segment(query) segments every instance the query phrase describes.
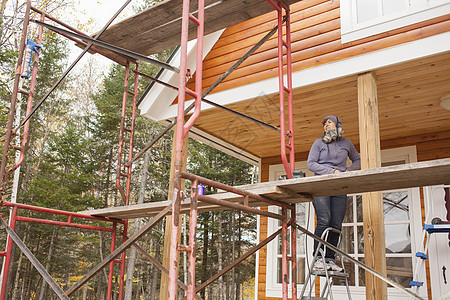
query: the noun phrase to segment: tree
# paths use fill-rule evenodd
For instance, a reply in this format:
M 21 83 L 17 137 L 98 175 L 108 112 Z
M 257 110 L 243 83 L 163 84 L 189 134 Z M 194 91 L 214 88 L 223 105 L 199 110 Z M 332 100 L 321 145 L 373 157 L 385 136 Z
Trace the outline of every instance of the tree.
M 31 129 L 26 160 L 21 171 L 19 202 L 70 211 L 77 211 L 121 204 L 115 183 L 117 163 L 117 152 L 124 79 L 124 67 L 112 64 L 99 89 L 92 84 L 99 79 L 91 59 L 87 65 L 82 66 L 84 72 L 71 76 L 47 100 L 31 119 Z M 56 280 L 66 289 L 106 255 L 111 240 L 109 236 L 83 230 L 27 223 L 25 227 L 19 225 L 17 233 L 27 241 L 27 245 Z M 208 277 L 230 262 L 254 241 L 255 217 L 225 211 L 200 214 L 198 235 L 199 239 L 198 255 L 203 264 L 198 270 L 197 277 L 199 281 Z M 136 203 L 166 200 L 171 156 L 172 134 L 168 134 L 147 151 L 148 164 L 143 158 L 134 162 L 130 202 Z M 191 141 L 188 171 L 221 182 L 233 185 L 249 183 L 251 176 L 249 165 L 198 142 Z M 67 44 L 58 36 L 45 31 L 40 61 L 35 99 L 39 101 L 61 74 L 65 66 Z M 29 299 L 51 299 L 53 294 L 28 261 L 17 255 L 15 259 L 16 264 L 11 273 L 15 274 L 14 297 Z M 131 296 L 154 295 L 158 284 L 158 270 L 150 266 L 145 258 L 136 256 L 134 267 L 130 264 L 130 269 L 139 271 L 130 273 L 128 290 L 132 290 Z M 164 127 L 137 115 L 134 149 L 135 155 Z M 96 281 L 90 281 L 83 290 L 76 293 L 75 297 L 92 298 L 101 298 L 105 289 L 104 272 L 97 277 Z M 162 228 L 158 228 L 140 241 L 141 246 L 158 259 L 161 253 Z M 7 40 L 9 47 L 0 47 L 1 69 L 11 76 L 16 53 L 13 40 Z M 241 269 L 235 283 L 229 281 L 230 277 L 225 278 L 226 285 L 239 285 L 255 274 L 250 260 Z M 8 75 L 0 77 L 1 110 L 10 101 Z M 140 71 L 154 76 L 160 69 L 142 63 Z M 150 83 L 141 77 L 138 89 L 138 99 Z M 166 60 L 171 53 L 170 49 L 154 55 L 159 60 Z M 241 227 L 249 229 L 245 233 L 229 225 L 234 218 Z M 47 219 L 48 215 L 26 211 L 26 216 Z M 220 252 L 214 246 L 217 241 L 225 246 Z M 215 298 L 217 294 L 210 289 L 206 293 Z M 49 1 L 57 6 L 66 1 Z M 130 224 L 129 230 L 140 227 L 138 221 L 134 227 Z M 217 192 L 212 188 L 207 187 L 207 193 Z M 229 295 L 221 295 L 222 299 L 230 299 Z M 52 216 L 57 220 L 65 220 L 58 216 Z M 127 115 L 131 109 L 130 100 Z M 130 80 L 130 90 L 134 83 Z M 5 31 L 2 26 L 2 39 Z M 5 120 L 2 114 L 0 122 Z M 235 251 L 230 247 L 235 244 Z

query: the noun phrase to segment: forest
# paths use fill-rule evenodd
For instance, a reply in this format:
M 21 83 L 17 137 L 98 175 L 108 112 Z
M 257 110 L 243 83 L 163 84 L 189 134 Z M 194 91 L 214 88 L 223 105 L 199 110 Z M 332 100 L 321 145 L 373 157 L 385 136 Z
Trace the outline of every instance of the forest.
M 17 195 L 13 187 L 14 176 L 9 176 L 4 189 L 4 201 L 10 201 L 13 196 L 18 203 L 73 212 L 123 205 L 120 194 L 115 184 L 125 68 L 112 62 L 105 67 L 96 61 L 98 56 L 87 55 L 46 100 L 31 118 L 25 161 L 18 170 Z M 66 290 L 111 252 L 111 233 L 30 222 L 18 222 L 14 230 L 63 290 Z M 197 229 L 197 253 L 196 278 L 198 286 L 257 243 L 256 216 L 234 211 L 200 212 Z M 0 120 L 2 153 L 25 8 L 25 1 L 2 0 L 0 11 Z M 173 132 L 169 132 L 133 164 L 130 204 L 167 201 Z M 257 176 L 255 167 L 190 138 L 187 168 L 188 172 L 234 186 L 253 182 Z M 44 29 L 34 99 L 34 103 L 42 99 L 72 61 L 70 53 L 74 47 L 67 39 Z M 7 299 L 58 299 L 55 294 L 20 250 L 14 246 L 8 280 Z M 145 257 L 130 248 L 127 252 L 124 299 L 159 299 L 160 271 Z M 254 293 L 255 257 L 253 256 L 198 294 L 204 299 L 252 299 Z M 72 299 L 106 299 L 109 268 L 105 268 L 73 295 Z M 137 114 L 134 153 L 141 151 L 164 127 Z M 140 240 L 140 246 L 161 262 L 164 245 L 164 220 Z M 38 0 L 32 1 L 34 6 L 63 20 L 73 9 L 73 0 Z M 64 221 L 66 217 L 27 210 L 19 210 L 19 216 Z M 118 299 L 120 264 L 115 264 L 112 299 Z M 180 254 L 179 280 L 186 281 L 187 263 L 185 254 Z M 19 95 L 17 117 L 19 121 L 24 118 L 27 98 Z M 147 218 L 129 220 L 129 234 L 146 223 Z M 160 71 L 156 66 L 141 64 L 141 72 L 154 76 Z M 149 80 L 141 77 L 138 88 L 138 100 L 150 84 Z M 138 1 L 133 7 L 135 12 L 152 5 L 153 1 Z M 152 55 L 161 62 L 167 60 L 173 49 Z M 182 244 L 186 239 L 189 216 L 183 216 Z M 79 220 L 80 223 L 98 226 L 109 226 L 106 222 L 91 220 Z M 37 25 L 30 25 L 27 38 L 32 41 L 36 39 Z M 0 233 L 0 247 L 4 249 L 7 235 L 2 227 Z M 8 207 L 0 207 L 0 212 L 7 221 L 10 212 Z M 89 32 L 89 25 L 81 22 L 72 26 Z M 14 163 L 15 152 L 12 148 L 9 152 L 8 167 Z M 22 78 L 21 85 L 25 91 L 29 88 L 30 81 Z M 206 193 L 216 193 L 212 187 L 206 187 Z M 12 144 L 21 144 L 17 137 Z M 117 248 L 123 239 L 116 239 Z M 184 292 L 179 288 L 180 298 Z M 190 184 L 186 182 L 187 191 Z

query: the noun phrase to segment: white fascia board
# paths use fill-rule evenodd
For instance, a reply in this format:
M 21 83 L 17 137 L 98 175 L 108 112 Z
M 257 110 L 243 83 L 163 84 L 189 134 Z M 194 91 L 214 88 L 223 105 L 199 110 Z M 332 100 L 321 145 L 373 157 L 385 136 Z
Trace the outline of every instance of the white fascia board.
M 371 22 L 367 22 L 355 28 L 354 29 L 351 20 L 355 18 L 351 11 L 351 7 L 349 1 L 341 1 L 341 27 L 342 29 L 341 42 L 346 43 L 392 30 L 414 24 L 441 16 L 449 14 L 450 10 L 450 2 L 437 5 L 432 7 L 424 8 L 414 11 L 404 11 L 400 12 L 395 16 L 386 16 L 384 21 L 377 19 Z
M 166 119 L 167 112 L 172 110 L 171 105 L 178 95 L 177 91 L 157 83 L 155 83 L 151 90 L 142 101 L 139 107 L 141 115 L 153 120 L 158 121 Z M 187 69 L 190 69 L 192 75 L 196 70 L 196 51 L 197 39 L 188 42 L 187 49 Z M 204 59 L 217 41 L 224 30 L 219 30 L 204 37 L 203 50 L 203 57 Z M 162 81 L 170 84 L 178 88 L 179 74 L 168 70 L 164 70 L 158 79 Z M 178 50 L 170 63 L 172 66 L 180 66 L 180 51 Z M 175 106 L 175 116 L 176 114 L 176 104 Z
M 373 70 L 379 68 L 450 51 L 450 32 L 446 32 L 441 34 L 379 50 L 315 67 L 299 71 L 293 73 L 293 88 L 297 88 L 313 84 Z M 278 77 L 272 78 L 231 89 L 208 95 L 206 99 L 222 105 L 226 105 L 262 96 L 278 93 Z M 163 111 L 160 111 L 159 120 L 170 119 L 174 118 L 177 113 L 175 104 Z M 213 107 L 202 102 L 202 110 L 206 110 Z M 186 106 L 191 103 L 186 102 Z

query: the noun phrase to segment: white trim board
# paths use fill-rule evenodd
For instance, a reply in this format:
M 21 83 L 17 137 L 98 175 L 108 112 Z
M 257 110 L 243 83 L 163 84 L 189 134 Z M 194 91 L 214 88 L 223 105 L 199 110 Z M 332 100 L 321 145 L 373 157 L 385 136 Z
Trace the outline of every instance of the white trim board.
M 139 106 L 141 115 L 155 121 L 160 121 L 171 118 L 164 117 L 167 111 L 169 111 L 172 103 L 178 95 L 178 91 L 164 86 L 160 84 L 156 83 L 155 84 L 144 98 Z M 192 75 L 196 72 L 196 51 L 197 39 L 188 42 L 187 49 L 187 69 L 189 69 Z M 203 60 L 218 40 L 224 30 L 220 30 L 204 37 L 203 46 Z M 178 87 L 179 74 L 165 69 L 161 74 L 158 79 L 174 86 Z M 180 65 L 180 51 L 179 48 L 172 58 L 171 65 L 178 66 Z M 172 117 L 176 117 L 176 105 L 172 105 L 175 109 L 175 113 Z
M 368 53 L 292 73 L 293 75 L 293 88 L 297 88 L 313 84 L 373 70 L 379 68 L 450 51 L 450 32 L 446 32 L 438 35 Z M 208 96 L 208 100 L 215 102 L 222 105 L 226 105 L 262 96 L 273 94 L 278 92 L 278 77 L 272 78 L 212 94 Z M 174 118 L 176 115 L 176 105 L 172 105 L 164 110 L 153 111 L 153 107 L 149 108 L 145 116 L 157 121 Z M 206 110 L 213 107 L 204 103 L 202 103 L 202 110 Z M 185 106 L 190 105 L 191 101 L 187 101 Z M 176 99 L 174 95 L 170 102 Z M 153 90 L 148 94 L 153 94 Z
M 341 24 L 341 39 L 342 43 L 346 43 L 392 30 L 431 19 L 448 14 L 450 11 L 450 1 L 446 0 L 441 0 L 441 3 L 432 3 L 428 2 L 428 6 L 422 6 L 426 3 L 411 3 L 403 10 L 377 18 L 358 24 L 357 19 L 358 17 L 354 5 L 356 0 L 343 0 L 340 2 Z

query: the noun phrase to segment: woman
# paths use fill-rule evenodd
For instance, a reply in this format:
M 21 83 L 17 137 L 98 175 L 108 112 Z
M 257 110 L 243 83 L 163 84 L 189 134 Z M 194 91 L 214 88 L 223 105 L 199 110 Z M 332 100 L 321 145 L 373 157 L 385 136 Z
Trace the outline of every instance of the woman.
M 322 121 L 324 129 L 324 134 L 314 142 L 309 153 L 307 164 L 308 169 L 318 175 L 331 174 L 352 171 L 360 168 L 360 157 L 351 141 L 341 137 L 344 132 L 341 121 L 338 117 L 331 115 L 324 117 Z M 317 216 L 317 224 L 314 234 L 320 237 L 326 228 L 332 227 L 341 231 L 343 219 L 345 215 L 347 200 L 347 195 L 340 195 L 336 196 L 315 197 L 313 205 Z M 335 252 L 327 247 L 325 258 L 326 264 L 325 266 L 319 252 L 318 258 L 314 265 L 314 270 L 319 271 L 325 270 L 342 271 L 343 269 L 335 264 Z M 327 241 L 336 247 L 340 235 L 333 232 L 329 232 Z M 352 165 L 346 168 L 347 156 L 352 161 Z M 317 249 L 319 243 L 314 240 L 314 254 Z

